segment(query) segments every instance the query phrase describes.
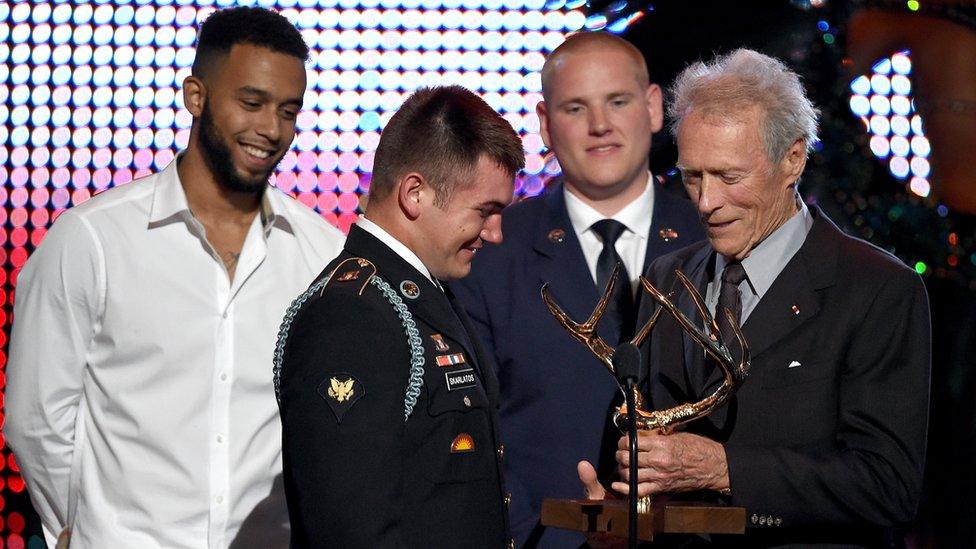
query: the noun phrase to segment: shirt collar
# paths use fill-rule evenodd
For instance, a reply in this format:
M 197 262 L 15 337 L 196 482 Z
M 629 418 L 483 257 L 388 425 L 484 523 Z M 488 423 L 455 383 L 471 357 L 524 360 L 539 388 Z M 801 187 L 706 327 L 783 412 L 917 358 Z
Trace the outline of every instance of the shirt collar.
M 180 155 L 156 175 L 153 198 L 149 214 L 149 229 L 163 226 L 175 221 L 193 218 L 190 210 L 177 168 Z M 265 236 L 270 232 L 271 228 L 277 227 L 292 233 L 292 227 L 287 218 L 288 213 L 283 202 L 284 198 L 278 189 L 270 186 L 263 192 L 259 213 Z
M 355 224 L 372 235 L 386 245 L 405 261 L 425 276 L 436 286 L 440 288 L 439 282 L 435 280 L 429 271 L 417 255 L 405 245 L 381 227 L 364 216 L 360 216 Z
M 813 223 L 813 219 L 805 203 L 798 199 L 800 210 L 759 244 L 751 250 L 748 256 L 741 262 L 746 273 L 748 281 L 756 295 L 761 298 L 772 285 L 775 280 L 802 245 Z M 729 261 L 720 254 L 716 254 L 714 283 L 719 285 L 722 271 Z
M 628 230 L 641 238 L 647 238 L 651 226 L 654 200 L 654 188 L 652 175 L 649 171 L 644 191 L 640 195 L 610 218 L 622 223 Z M 593 224 L 607 218 L 564 187 L 565 202 L 568 216 L 578 235 L 590 230 Z

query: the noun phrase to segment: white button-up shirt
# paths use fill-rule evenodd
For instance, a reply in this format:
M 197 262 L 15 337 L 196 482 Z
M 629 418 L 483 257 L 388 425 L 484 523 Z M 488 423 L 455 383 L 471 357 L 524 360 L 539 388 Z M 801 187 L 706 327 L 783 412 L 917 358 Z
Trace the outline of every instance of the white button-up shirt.
M 608 218 L 587 204 L 564 188 L 564 195 L 568 215 L 581 247 L 595 285 L 597 279 L 596 266 L 603 247 L 602 240 L 592 228 L 593 224 L 604 219 L 613 219 L 621 223 L 626 227 L 615 243 L 614 247 L 621 259 L 630 279 L 632 292 L 636 293 L 640 277 L 643 273 L 643 266 L 648 244 L 648 236 L 652 223 L 652 216 L 654 204 L 654 188 L 652 175 L 648 171 L 648 178 L 644 191 L 634 200 L 612 216 Z M 605 288 L 597 288 L 600 293 Z
M 174 161 L 163 172 L 108 191 L 63 213 L 18 275 L 6 394 L 6 437 L 16 456 L 51 547 L 62 528 L 70 527 L 72 547 L 204 548 L 288 546 L 287 514 L 281 479 L 280 425 L 272 383 L 272 358 L 279 327 L 286 307 L 341 250 L 343 235 L 310 210 L 272 187 L 267 190 L 261 210 L 248 231 L 232 283 L 199 222 L 190 213 Z

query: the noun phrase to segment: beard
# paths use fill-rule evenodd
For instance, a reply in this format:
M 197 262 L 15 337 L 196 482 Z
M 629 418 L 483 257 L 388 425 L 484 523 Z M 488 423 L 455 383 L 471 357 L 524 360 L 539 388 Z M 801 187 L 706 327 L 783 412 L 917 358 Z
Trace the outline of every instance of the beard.
M 242 177 L 236 170 L 230 149 L 219 134 L 208 105 L 205 104 L 200 120 L 201 127 L 200 136 L 200 143 L 203 158 L 219 185 L 225 189 L 234 192 L 260 195 L 264 193 L 270 175 L 277 163 L 265 173 L 253 178 Z

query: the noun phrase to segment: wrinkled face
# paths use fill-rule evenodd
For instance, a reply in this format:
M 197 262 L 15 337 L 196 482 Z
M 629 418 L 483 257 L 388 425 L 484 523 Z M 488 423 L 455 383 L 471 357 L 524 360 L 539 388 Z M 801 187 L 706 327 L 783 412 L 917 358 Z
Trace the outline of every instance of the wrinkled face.
M 805 147 L 803 141 L 797 141 L 783 160 L 775 164 L 770 162 L 763 148 L 760 131 L 761 114 L 758 107 L 751 107 L 734 120 L 691 112 L 679 126 L 677 143 L 679 152 L 677 164 L 690 198 L 696 203 L 709 240 L 717 252 L 738 260 L 745 258 L 753 248 L 789 219 L 797 210 L 795 183 L 805 162 Z
M 470 272 L 471 262 L 476 252 L 486 243 L 498 244 L 502 242 L 501 210 L 513 200 L 513 179 L 506 170 L 487 157 L 481 157 L 469 179 L 456 188 L 447 203 L 441 206 L 435 205 L 433 193 L 427 193 L 424 198 L 423 210 L 417 220 L 424 237 L 415 251 L 434 277 L 443 280 L 462 278 Z
M 598 200 L 614 197 L 633 189 L 639 194 L 647 177 L 648 161 L 652 132 L 659 130 L 662 124 L 662 104 L 660 87 L 654 85 L 644 88 L 638 78 L 640 69 L 635 59 L 619 48 L 607 45 L 598 45 L 583 51 L 569 52 L 556 61 L 550 77 L 546 83 L 547 101 L 536 106 L 541 122 L 540 133 L 546 145 L 553 150 L 561 166 L 565 182 L 587 198 Z
M 219 184 L 235 192 L 262 192 L 272 171 L 287 151 L 295 135 L 296 116 L 301 106 L 306 83 L 304 66 L 301 59 L 249 44 L 238 44 L 233 47 L 220 67 L 206 80 L 207 94 L 200 120 L 199 142 L 203 157 Z

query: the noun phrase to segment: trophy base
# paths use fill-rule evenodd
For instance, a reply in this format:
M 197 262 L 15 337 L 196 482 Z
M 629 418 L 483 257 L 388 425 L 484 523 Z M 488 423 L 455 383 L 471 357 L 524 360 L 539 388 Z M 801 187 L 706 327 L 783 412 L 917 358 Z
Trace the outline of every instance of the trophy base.
M 638 513 L 638 538 L 643 541 L 651 541 L 660 534 L 741 534 L 745 532 L 746 508 L 723 506 L 712 503 L 673 500 L 665 496 L 656 496 L 651 499 L 649 512 Z M 604 533 L 624 538 L 628 538 L 628 520 L 629 512 L 627 500 L 569 500 L 547 499 L 542 502 L 541 521 L 543 525 L 588 533 Z

